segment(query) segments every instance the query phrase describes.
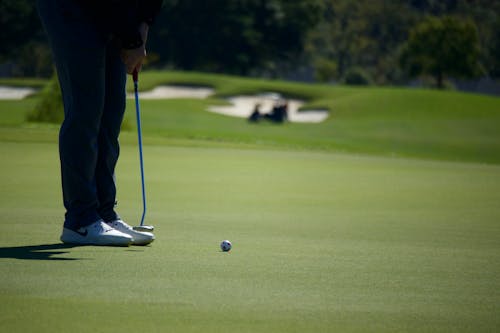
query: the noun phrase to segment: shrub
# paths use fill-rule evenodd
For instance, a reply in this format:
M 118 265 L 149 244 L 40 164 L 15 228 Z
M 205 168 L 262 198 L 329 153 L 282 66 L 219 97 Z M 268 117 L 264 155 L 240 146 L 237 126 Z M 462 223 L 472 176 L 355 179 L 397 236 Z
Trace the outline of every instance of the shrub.
M 64 119 L 64 109 L 62 96 L 57 75 L 54 75 L 42 90 L 39 95 L 40 99 L 31 112 L 27 114 L 26 120 L 30 122 L 53 123 L 60 124 Z M 125 117 L 121 126 L 122 130 L 130 130 L 132 126 L 130 124 L 127 118 Z
M 353 68 L 348 69 L 344 77 L 344 83 L 350 85 L 370 85 L 374 82 L 373 81 L 371 77 L 368 73 L 368 72 L 361 68 L 357 67 L 353 67 Z
M 35 122 L 61 123 L 64 117 L 63 104 L 61 92 L 59 87 L 59 83 L 56 75 L 55 74 L 42 90 L 39 95 L 40 98 L 34 109 L 27 116 L 27 121 Z
M 324 58 L 321 58 L 315 61 L 315 79 L 318 81 L 322 82 L 326 82 L 330 81 L 336 77 L 337 75 L 337 64 L 335 61 Z

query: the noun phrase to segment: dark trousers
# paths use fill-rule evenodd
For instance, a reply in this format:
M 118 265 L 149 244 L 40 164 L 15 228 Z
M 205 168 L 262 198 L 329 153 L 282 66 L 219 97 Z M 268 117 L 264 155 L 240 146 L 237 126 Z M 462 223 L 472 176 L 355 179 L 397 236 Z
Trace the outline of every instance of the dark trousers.
M 116 195 L 114 172 L 119 154 L 118 138 L 125 109 L 125 99 L 126 69 L 120 58 L 120 50 L 109 33 L 100 30 L 90 18 L 84 14 L 73 0 L 37 0 L 41 20 L 48 35 L 55 62 L 63 97 L 65 118 L 60 129 L 59 140 L 59 147 L 61 166 L 63 201 L 66 209 L 65 226 L 71 228 L 77 228 L 91 224 L 100 219 L 108 221 L 118 218 L 114 210 Z

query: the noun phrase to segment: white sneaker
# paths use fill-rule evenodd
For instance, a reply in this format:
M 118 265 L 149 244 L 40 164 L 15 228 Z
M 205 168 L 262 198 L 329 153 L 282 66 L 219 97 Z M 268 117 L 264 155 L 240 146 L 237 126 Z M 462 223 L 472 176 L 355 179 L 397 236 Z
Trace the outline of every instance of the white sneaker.
M 147 245 L 154 241 L 155 238 L 153 233 L 148 232 L 136 231 L 129 225 L 122 220 L 119 219 L 114 221 L 106 223 L 110 226 L 115 229 L 132 237 L 133 238 L 132 245 Z
M 88 226 L 75 230 L 64 228 L 60 238 L 63 243 L 72 244 L 99 245 L 108 246 L 128 246 L 133 242 L 133 238 L 127 234 L 121 232 L 112 228 L 101 220 L 100 220 Z

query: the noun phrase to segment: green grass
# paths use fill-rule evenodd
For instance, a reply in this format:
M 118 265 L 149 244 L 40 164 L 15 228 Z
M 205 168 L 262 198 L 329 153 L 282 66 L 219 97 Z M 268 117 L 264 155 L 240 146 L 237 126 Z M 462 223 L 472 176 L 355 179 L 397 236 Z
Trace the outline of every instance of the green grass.
M 34 108 L 37 100 L 36 98 L 27 98 L 21 101 L 13 100 L 0 100 L 0 126 L 4 127 L 9 126 L 13 126 L 17 127 L 23 124 L 25 119 L 26 113 Z
M 353 96 L 331 98 L 330 117 L 326 122 L 320 124 L 252 125 L 241 119 L 212 114 L 205 111 L 208 106 L 216 104 L 216 100 L 198 101 L 171 100 L 167 101 L 142 101 L 144 132 L 151 135 L 175 138 L 192 138 L 218 141 L 270 145 L 293 148 L 377 154 L 447 160 L 500 163 L 500 99 L 488 97 L 444 92 L 372 88 L 365 90 L 361 89 Z
M 147 222 L 155 225 L 157 239 L 151 247 L 113 248 L 87 247 L 61 248 L 41 245 L 57 244 L 62 220 L 56 144 L 3 143 L 0 148 L 4 160 L 0 179 L 4 194 L 0 206 L 0 245 L 2 274 L 0 320 L 3 329 L 10 332 L 65 330 L 115 332 L 129 330 L 204 332 L 231 330 L 236 332 L 425 331 L 494 331 L 499 326 L 500 254 L 499 167 L 321 153 L 245 149 L 145 146 L 150 213 Z M 118 171 L 119 211 L 129 222 L 139 221 L 140 205 L 136 147 L 125 145 Z M 233 252 L 221 253 L 217 245 L 225 237 L 233 241 Z
M 218 96 L 273 90 L 307 99 L 311 106 L 325 106 L 331 110 L 331 117 L 323 124 L 251 125 L 240 119 L 221 116 L 204 111 L 207 105 L 225 102 L 216 98 L 205 101 L 188 100 L 142 101 L 148 205 L 147 223 L 155 224 L 157 240 L 150 247 L 63 247 L 58 239 L 63 221 L 57 141 L 57 126 L 24 123 L 24 114 L 36 103 L 36 96 L 22 101 L 0 101 L 1 194 L 0 199 L 0 327 L 7 332 L 89 332 L 149 331 L 154 332 L 367 332 L 493 332 L 500 328 L 500 207 L 499 99 L 477 95 L 421 90 L 316 86 L 192 73 L 155 73 L 141 75 L 141 88 L 169 82 L 210 85 L 217 89 Z M 135 131 L 121 133 L 122 153 L 117 170 L 119 213 L 132 224 L 138 223 L 141 211 L 140 184 Z M 231 239 L 234 250 L 224 254 L 217 248 L 222 239 Z M 128 117 L 133 119 L 133 108 L 127 109 Z
M 24 87 L 41 88 L 49 81 L 45 79 L 35 78 L 0 78 L 0 86 Z
M 476 162 L 500 164 L 500 98 L 455 92 L 396 88 L 361 88 L 321 85 L 310 85 L 278 81 L 270 81 L 209 74 L 174 72 L 146 72 L 140 76 L 140 87 L 147 90 L 156 85 L 169 83 L 207 85 L 216 88 L 216 97 L 206 100 L 145 100 L 141 102 L 146 141 L 150 143 L 177 140 L 197 140 L 250 145 L 288 149 L 316 150 L 431 159 L 439 160 Z M 281 126 L 267 124 L 251 125 L 242 119 L 223 116 L 206 112 L 207 106 L 225 103 L 221 97 L 255 92 L 278 91 L 289 97 L 300 97 L 307 101 L 307 107 L 329 109 L 330 119 L 320 124 L 288 124 Z M 0 127 L 22 125 L 24 115 L 33 108 L 35 97 L 21 102 L 0 101 Z M 128 123 L 134 123 L 133 103 L 129 103 Z

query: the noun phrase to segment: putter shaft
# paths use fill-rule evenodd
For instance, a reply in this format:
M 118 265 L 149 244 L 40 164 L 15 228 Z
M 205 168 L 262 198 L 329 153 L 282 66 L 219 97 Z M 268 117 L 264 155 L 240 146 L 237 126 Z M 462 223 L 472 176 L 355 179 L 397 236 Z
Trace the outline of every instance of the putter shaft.
M 138 73 L 136 69 L 133 74 L 135 101 L 136 114 L 137 126 L 138 138 L 139 154 L 140 166 L 141 180 L 142 196 L 143 210 L 140 223 L 140 226 L 143 227 L 147 208 L 146 203 L 145 181 L 144 172 L 143 152 L 142 145 L 142 131 L 140 110 L 138 90 Z

